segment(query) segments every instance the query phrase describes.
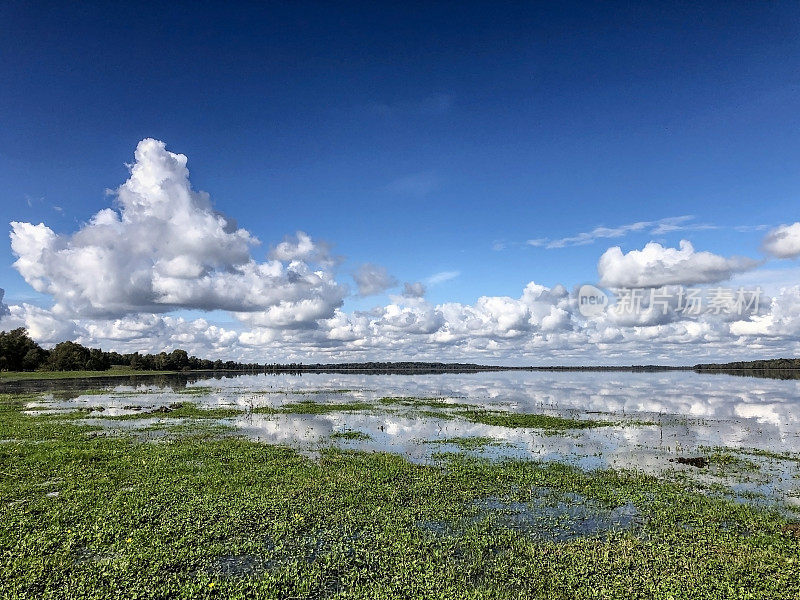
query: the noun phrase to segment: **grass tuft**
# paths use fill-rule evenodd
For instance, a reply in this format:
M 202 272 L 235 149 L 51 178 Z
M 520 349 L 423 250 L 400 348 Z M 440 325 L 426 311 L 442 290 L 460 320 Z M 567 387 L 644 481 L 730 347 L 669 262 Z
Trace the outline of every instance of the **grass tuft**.
M 596 420 L 582 420 L 542 414 L 504 412 L 483 410 L 457 411 L 457 415 L 466 420 L 487 425 L 511 428 L 527 428 L 549 430 L 557 430 L 580 429 L 616 425 L 617 422 Z

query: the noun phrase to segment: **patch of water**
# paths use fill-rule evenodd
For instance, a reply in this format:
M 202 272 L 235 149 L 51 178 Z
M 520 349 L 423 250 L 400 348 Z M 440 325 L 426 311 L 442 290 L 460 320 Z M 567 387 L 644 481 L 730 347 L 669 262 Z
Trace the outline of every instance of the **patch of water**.
M 273 562 L 265 559 L 263 557 L 250 554 L 244 554 L 240 555 L 226 555 L 220 556 L 211 561 L 208 572 L 213 575 L 227 578 L 240 577 L 255 577 L 275 566 Z
M 606 535 L 615 532 L 620 532 L 642 522 L 636 507 L 631 502 L 609 510 L 596 503 L 572 493 L 569 497 L 552 504 L 545 498 L 538 498 L 529 502 L 505 502 L 498 498 L 489 498 L 477 503 L 481 519 L 490 519 L 496 521 L 500 526 L 521 532 L 539 539 L 562 542 L 582 537 Z
M 146 430 L 162 421 L 178 423 L 166 413 L 153 421 L 149 412 L 180 402 L 194 402 L 201 408 L 238 409 L 239 415 L 222 421 L 252 439 L 272 443 L 289 444 L 310 455 L 330 444 L 361 450 L 395 452 L 417 462 L 429 462 L 436 452 L 454 448 L 425 442 L 456 437 L 489 437 L 499 443 L 466 451 L 493 458 L 509 457 L 568 463 L 584 469 L 631 468 L 654 474 L 677 472 L 701 481 L 739 485 L 744 492 L 768 490 L 771 497 L 786 497 L 798 486 L 792 481 L 795 465 L 774 460 L 759 461 L 759 472 L 730 474 L 669 463 L 670 458 L 695 455 L 707 446 L 775 452 L 800 452 L 800 381 L 755 379 L 687 372 L 645 373 L 614 372 L 510 372 L 400 376 L 355 374 L 245 375 L 233 378 L 181 379 L 179 383 L 149 381 L 114 385 L 103 393 L 80 394 L 72 390 L 60 395 L 56 386 L 64 382 L 49 382 L 51 392 L 26 404 L 27 411 L 85 411 L 88 421 L 113 431 Z M 622 425 L 557 433 L 490 426 L 463 420 L 449 401 L 489 409 L 619 421 Z M 303 401 L 324 404 L 366 403 L 374 407 L 367 411 L 312 414 L 253 414 L 256 409 L 282 409 L 288 404 Z M 412 402 L 381 403 L 381 397 L 437 398 L 433 406 L 414 406 Z M 331 439 L 331 434 L 347 430 L 364 432 L 368 439 Z M 126 422 L 106 418 L 123 415 L 141 415 Z M 656 425 L 623 424 L 629 420 L 656 422 Z
M 431 520 L 418 521 L 417 527 L 435 536 L 461 536 L 471 527 L 476 525 L 509 529 L 541 541 L 564 542 L 583 537 L 601 537 L 628 530 L 640 525 L 645 521 L 635 506 L 630 502 L 620 506 L 610 508 L 579 494 L 570 493 L 558 494 L 546 488 L 533 488 L 528 501 L 523 502 L 494 497 L 481 498 L 464 508 L 465 517 L 455 523 Z

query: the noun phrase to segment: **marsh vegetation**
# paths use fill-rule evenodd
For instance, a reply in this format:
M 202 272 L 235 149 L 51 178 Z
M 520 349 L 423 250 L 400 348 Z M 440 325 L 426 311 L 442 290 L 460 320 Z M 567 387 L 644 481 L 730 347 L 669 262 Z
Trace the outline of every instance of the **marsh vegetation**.
M 368 379 L 328 380 L 321 377 L 294 383 L 253 378 L 202 381 L 175 389 L 156 386 L 7 393 L 0 396 L 0 598 L 292 598 L 500 597 L 505 598 L 668 598 L 792 597 L 800 593 L 797 513 L 789 499 L 800 483 L 797 455 L 790 450 L 697 443 L 710 422 L 676 419 L 660 428 L 651 412 L 611 411 L 603 413 L 537 402 L 524 404 L 511 388 L 487 402 L 485 389 L 499 390 L 502 379 L 479 378 L 479 393 L 469 380 L 424 380 L 387 395 L 388 381 Z M 614 450 L 601 442 L 613 439 L 629 453 L 625 438 L 637 438 L 639 465 L 612 465 Z M 707 462 L 701 469 L 668 461 L 679 456 L 702 456 Z M 660 431 L 669 438 L 659 455 L 651 447 Z M 671 438 L 681 427 L 697 437 Z M 770 435 L 762 421 L 759 437 Z

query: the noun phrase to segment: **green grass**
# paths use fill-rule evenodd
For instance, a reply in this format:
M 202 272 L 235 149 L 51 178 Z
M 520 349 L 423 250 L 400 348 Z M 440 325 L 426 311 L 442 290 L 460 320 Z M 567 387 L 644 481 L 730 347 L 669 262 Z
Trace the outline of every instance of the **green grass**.
M 176 418 L 197 418 L 220 419 L 233 417 L 244 413 L 243 410 L 236 408 L 203 408 L 192 402 L 188 401 L 186 402 L 175 403 L 167 407 L 168 411 L 162 411 L 158 409 L 150 410 L 143 410 L 131 414 L 108 417 L 104 418 L 111 420 L 128 420 L 157 417 Z
M 759 465 L 752 461 L 741 458 L 736 453 L 724 448 L 716 448 L 711 451 L 706 452 L 705 457 L 711 466 L 716 466 L 725 471 L 734 472 L 755 472 L 759 471 Z
M 330 435 L 330 439 L 335 440 L 368 440 L 373 438 L 369 434 L 359 431 L 341 431 L 339 432 L 335 432 Z
M 596 420 L 583 420 L 540 414 L 503 412 L 483 410 L 462 410 L 455 414 L 468 421 L 494 426 L 498 426 L 510 428 L 527 428 L 547 430 L 559 430 L 578 429 L 616 425 L 617 422 Z
M 0 395 L 0 440 L 14 440 L 0 444 L 0 599 L 333 598 L 527 599 L 662 598 L 707 600 L 800 597 L 798 540 L 785 530 L 786 520 L 776 513 L 700 494 L 683 485 L 629 472 L 607 471 L 587 473 L 562 465 L 523 461 L 492 462 L 450 452 L 431 464 L 414 464 L 397 455 L 324 449 L 312 460 L 293 450 L 185 428 L 154 445 L 132 437 L 95 437 L 93 428 L 53 418 L 24 416 L 19 409 L 30 397 Z M 490 497 L 523 504 L 543 487 L 569 502 L 567 493 L 579 494 L 609 509 L 633 502 L 642 516 L 640 526 L 605 536 L 589 536 L 556 543 L 507 527 L 493 514 L 475 513 L 475 503 Z
M 447 402 L 445 398 L 427 397 L 384 397 L 378 400 L 382 405 L 394 405 L 417 408 L 421 407 L 444 408 L 469 408 L 471 405 L 463 403 Z
M 308 400 L 287 403 L 278 408 L 268 407 L 261 407 L 253 409 L 253 414 L 326 414 L 338 412 L 345 412 L 366 411 L 375 408 L 372 404 L 361 402 L 337 403 L 320 403 Z
M 194 386 L 190 387 L 181 388 L 175 391 L 176 393 L 184 395 L 197 396 L 207 395 L 213 392 L 215 389 L 207 386 Z
M 0 382 L 7 381 L 32 380 L 48 380 L 123 376 L 140 375 L 164 375 L 178 373 L 175 371 L 147 371 L 135 370 L 128 368 L 113 368 L 105 371 L 48 371 L 12 372 L 6 371 L 0 372 Z
M 781 453 L 758 449 L 738 449 L 730 449 L 731 452 L 747 455 L 794 462 L 800 462 L 800 454 L 788 452 Z
M 425 443 L 432 444 L 438 444 L 453 445 L 465 450 L 479 450 L 487 446 L 496 446 L 503 445 L 504 442 L 495 438 L 484 436 L 473 436 L 469 437 L 456 437 L 433 440 L 426 440 Z

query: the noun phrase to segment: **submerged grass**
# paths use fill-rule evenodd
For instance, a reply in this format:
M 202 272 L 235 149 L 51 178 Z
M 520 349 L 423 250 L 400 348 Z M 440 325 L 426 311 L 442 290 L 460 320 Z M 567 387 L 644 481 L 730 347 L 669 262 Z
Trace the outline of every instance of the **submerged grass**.
M 729 451 L 747 455 L 754 456 L 800 463 L 800 454 L 788 452 L 781 453 L 752 448 L 753 449 L 732 449 Z
M 203 408 L 191 401 L 172 403 L 168 406 L 159 407 L 154 409 L 137 411 L 131 414 L 103 417 L 108 420 L 124 421 L 157 417 L 176 418 L 209 419 L 221 419 L 235 417 L 245 412 L 238 408 Z M 78 416 L 90 409 L 83 409 L 70 414 Z
M 705 457 L 709 464 L 717 467 L 725 471 L 736 472 L 755 472 L 759 471 L 759 465 L 752 461 L 742 458 L 732 451 L 722 448 L 718 448 L 706 453 Z
M 372 404 L 363 402 L 335 403 L 321 403 L 309 400 L 303 400 L 303 401 L 287 403 L 278 408 L 268 407 L 262 407 L 254 408 L 252 412 L 255 414 L 325 414 L 337 412 L 350 412 L 371 410 L 375 407 Z
M 206 386 L 192 386 L 175 390 L 175 393 L 183 395 L 196 396 L 203 396 L 208 395 L 214 391 L 214 388 Z
M 384 397 L 379 399 L 379 403 L 389 406 L 394 405 L 408 407 L 454 408 L 468 408 L 473 406 L 469 404 L 453 402 L 449 401 L 445 398 L 439 397 Z
M 563 465 L 511 460 L 492 462 L 456 453 L 442 454 L 434 464 L 413 464 L 396 455 L 323 449 L 314 461 L 290 449 L 184 429 L 153 444 L 133 437 L 97 438 L 91 428 L 75 422 L 22 414 L 23 398 L 0 394 L 0 480 L 0 598 L 28 599 L 173 598 L 534 598 L 551 599 L 626 598 L 723 599 L 732 598 L 796 598 L 800 593 L 798 542 L 789 523 L 777 513 L 699 494 L 681 485 L 630 472 L 606 471 L 587 473 Z M 561 542 L 546 541 L 507 526 L 491 507 L 529 503 L 543 489 L 566 500 L 576 494 L 610 510 L 633 504 L 642 518 L 639 526 L 601 536 L 583 536 Z M 483 507 L 481 517 L 464 525 L 463 515 L 477 504 Z
M 575 419 L 549 415 L 532 413 L 518 413 L 481 410 L 462 410 L 455 414 L 468 421 L 494 426 L 513 428 L 527 428 L 549 430 L 557 430 L 580 429 L 616 425 L 617 423 L 610 421 Z
M 340 432 L 335 432 L 330 435 L 330 439 L 335 440 L 368 440 L 373 438 L 370 435 L 364 432 L 358 431 L 338 431 Z
M 433 440 L 426 440 L 425 443 L 430 444 L 438 444 L 453 445 L 465 450 L 478 450 L 490 446 L 499 446 L 506 443 L 496 438 L 485 436 L 469 436 L 467 437 L 456 437 Z

